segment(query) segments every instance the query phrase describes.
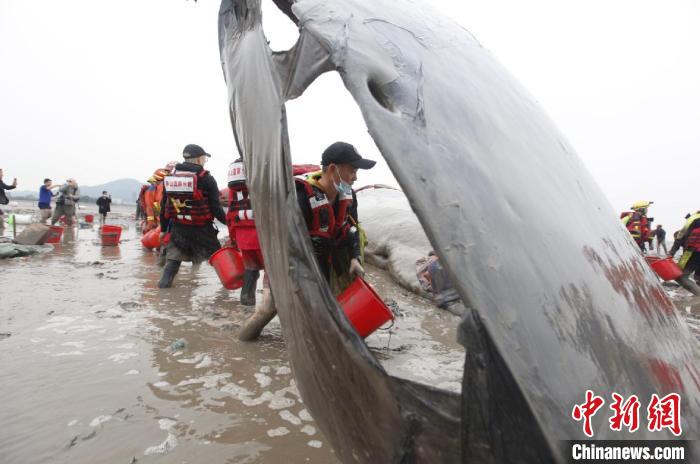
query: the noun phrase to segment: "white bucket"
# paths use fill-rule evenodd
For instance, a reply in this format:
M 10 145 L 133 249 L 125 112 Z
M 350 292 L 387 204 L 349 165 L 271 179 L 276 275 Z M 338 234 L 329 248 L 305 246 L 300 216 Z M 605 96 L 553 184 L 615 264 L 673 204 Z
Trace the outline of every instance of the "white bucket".
M 7 221 L 9 225 L 13 223 L 17 225 L 27 225 L 33 223 L 33 216 L 30 214 L 9 214 Z

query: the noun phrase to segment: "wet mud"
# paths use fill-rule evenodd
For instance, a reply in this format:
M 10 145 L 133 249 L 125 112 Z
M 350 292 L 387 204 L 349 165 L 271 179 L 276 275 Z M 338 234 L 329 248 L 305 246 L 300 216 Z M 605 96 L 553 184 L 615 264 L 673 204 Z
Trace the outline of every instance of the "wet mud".
M 172 289 L 157 289 L 160 272 L 154 253 L 142 249 L 136 228 L 125 209 L 110 220 L 126 226 L 119 247 L 102 247 L 98 242 L 97 227 L 68 229 L 53 252 L 30 257 L 0 260 L 0 364 L 4 367 L 0 390 L 4 405 L 0 410 L 0 463 L 60 463 L 203 462 L 212 463 L 305 462 L 330 463 L 338 461 L 299 396 L 287 358 L 278 320 L 273 320 L 257 343 L 238 342 L 235 331 L 253 309 L 239 305 L 237 291 L 223 290 L 212 267 L 184 264 Z M 462 376 L 463 350 L 455 341 L 457 318 L 394 284 L 386 272 L 369 267 L 368 279 L 399 314 L 393 327 L 371 335 L 366 342 L 391 374 L 458 391 Z
M 126 226 L 119 247 L 101 247 L 96 227 L 67 229 L 63 241 L 50 253 L 30 257 L 0 260 L 0 364 L 4 368 L 0 389 L 3 405 L 0 409 L 0 463 L 118 463 L 179 462 L 188 463 L 338 462 L 299 395 L 286 355 L 278 319 L 273 320 L 257 343 L 238 342 L 235 332 L 253 309 L 239 305 L 237 291 L 223 290 L 212 267 L 183 265 L 173 289 L 161 290 L 156 287 L 161 272 L 153 252 L 142 249 L 135 225 L 125 208 L 110 221 Z M 367 279 L 398 315 L 393 326 L 378 331 L 365 341 L 390 374 L 455 391 L 460 391 L 464 350 L 454 339 L 458 318 L 395 284 L 387 272 L 368 266 Z M 700 300 L 675 285 L 663 286 L 696 334 L 700 334 Z M 1 235 L 11 236 L 11 229 L 5 228 Z

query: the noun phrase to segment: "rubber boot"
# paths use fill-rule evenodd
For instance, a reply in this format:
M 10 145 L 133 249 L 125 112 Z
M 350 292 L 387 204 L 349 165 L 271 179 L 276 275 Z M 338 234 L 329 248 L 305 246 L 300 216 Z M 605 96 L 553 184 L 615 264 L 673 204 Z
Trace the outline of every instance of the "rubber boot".
M 179 270 L 181 263 L 180 261 L 172 260 L 168 259 L 164 267 L 162 275 L 158 285 L 159 288 L 171 288 L 174 279 Z
M 259 338 L 260 335 L 265 326 L 274 318 L 277 313 L 273 297 L 269 288 L 263 288 L 263 300 L 261 305 L 257 306 L 252 316 L 246 320 L 238 335 L 238 339 L 241 341 L 253 341 Z
M 691 293 L 696 296 L 700 296 L 700 285 L 699 285 L 692 281 L 689 274 L 684 274 L 675 281 Z
M 252 270 L 246 269 L 244 275 L 244 281 L 243 286 L 241 290 L 240 297 L 240 301 L 242 305 L 249 306 L 255 306 L 256 302 L 256 294 L 257 282 L 259 278 L 260 274 L 260 270 Z

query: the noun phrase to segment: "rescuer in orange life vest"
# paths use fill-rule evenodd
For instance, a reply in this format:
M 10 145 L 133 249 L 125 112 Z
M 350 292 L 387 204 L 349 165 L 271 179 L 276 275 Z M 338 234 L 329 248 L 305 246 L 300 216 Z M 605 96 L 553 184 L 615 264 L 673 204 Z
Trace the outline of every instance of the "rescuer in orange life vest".
M 160 209 L 164 192 L 163 179 L 172 172 L 176 163 L 171 161 L 165 168 L 156 169 L 153 174 L 148 180 L 149 185 L 144 194 L 144 207 L 147 221 L 142 233 L 145 233 L 160 226 Z
M 183 151 L 185 162 L 177 164 L 173 173 L 164 178 L 164 193 L 160 210 L 160 224 L 170 223 L 170 240 L 166 248 L 167 258 L 159 284 L 160 288 L 170 288 L 182 261 L 191 261 L 195 264 L 206 260 L 221 247 L 217 237 L 218 232 L 213 225 L 213 219 L 218 219 L 221 223 L 226 224 L 226 217 L 219 201 L 219 190 L 215 179 L 203 167 L 210 155 L 197 145 L 192 144 L 186 146 Z M 161 231 L 161 241 L 164 236 L 166 231 Z
M 622 213 L 621 218 L 623 223 L 635 241 L 643 252 L 645 251 L 645 243 L 648 241 L 651 228 L 651 222 L 653 219 L 647 218 L 647 213 L 649 206 L 654 203 L 646 200 L 634 203 L 631 208 L 634 211 Z
M 245 167 L 241 157 L 229 165 L 228 178 L 229 198 L 229 210 L 227 216 L 227 223 L 232 243 L 240 250 L 245 268 L 244 281 L 240 296 L 240 303 L 247 306 L 254 306 L 256 288 L 260 273 L 263 268 L 263 258 L 254 222 L 253 213 L 248 191 Z
M 682 246 L 684 251 L 678 263 L 680 268 L 683 270 L 684 275 L 689 276 L 694 273 L 694 279 L 700 286 L 700 210 L 689 217 L 680 231 L 676 234 L 674 242 L 669 254 L 672 258 Z

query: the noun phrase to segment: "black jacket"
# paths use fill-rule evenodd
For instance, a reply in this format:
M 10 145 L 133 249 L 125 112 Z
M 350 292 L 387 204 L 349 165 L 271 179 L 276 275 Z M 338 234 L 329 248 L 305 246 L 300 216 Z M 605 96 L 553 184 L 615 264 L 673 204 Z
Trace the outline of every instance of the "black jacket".
M 0 181 L 0 205 L 3 205 L 9 203 L 9 201 L 6 196 L 5 194 L 5 190 L 11 190 L 17 188 L 14 186 L 6 184 L 1 180 Z
M 213 176 L 209 172 L 205 175 L 197 180 L 197 184 L 198 188 L 205 192 L 208 200 L 210 210 L 216 219 L 225 224 L 226 222 L 226 216 L 224 211 L 220 204 L 219 197 L 219 191 L 217 183 Z M 186 162 L 175 165 L 175 171 L 197 173 L 203 170 L 203 167 L 193 163 Z M 164 192 L 161 203 L 160 216 L 160 224 L 167 224 L 167 220 L 165 217 L 165 212 L 168 199 L 167 192 Z
M 111 211 L 111 209 L 110 205 L 112 200 L 108 197 L 104 197 L 102 196 L 97 199 L 96 204 L 98 205 L 100 214 L 104 214 Z

